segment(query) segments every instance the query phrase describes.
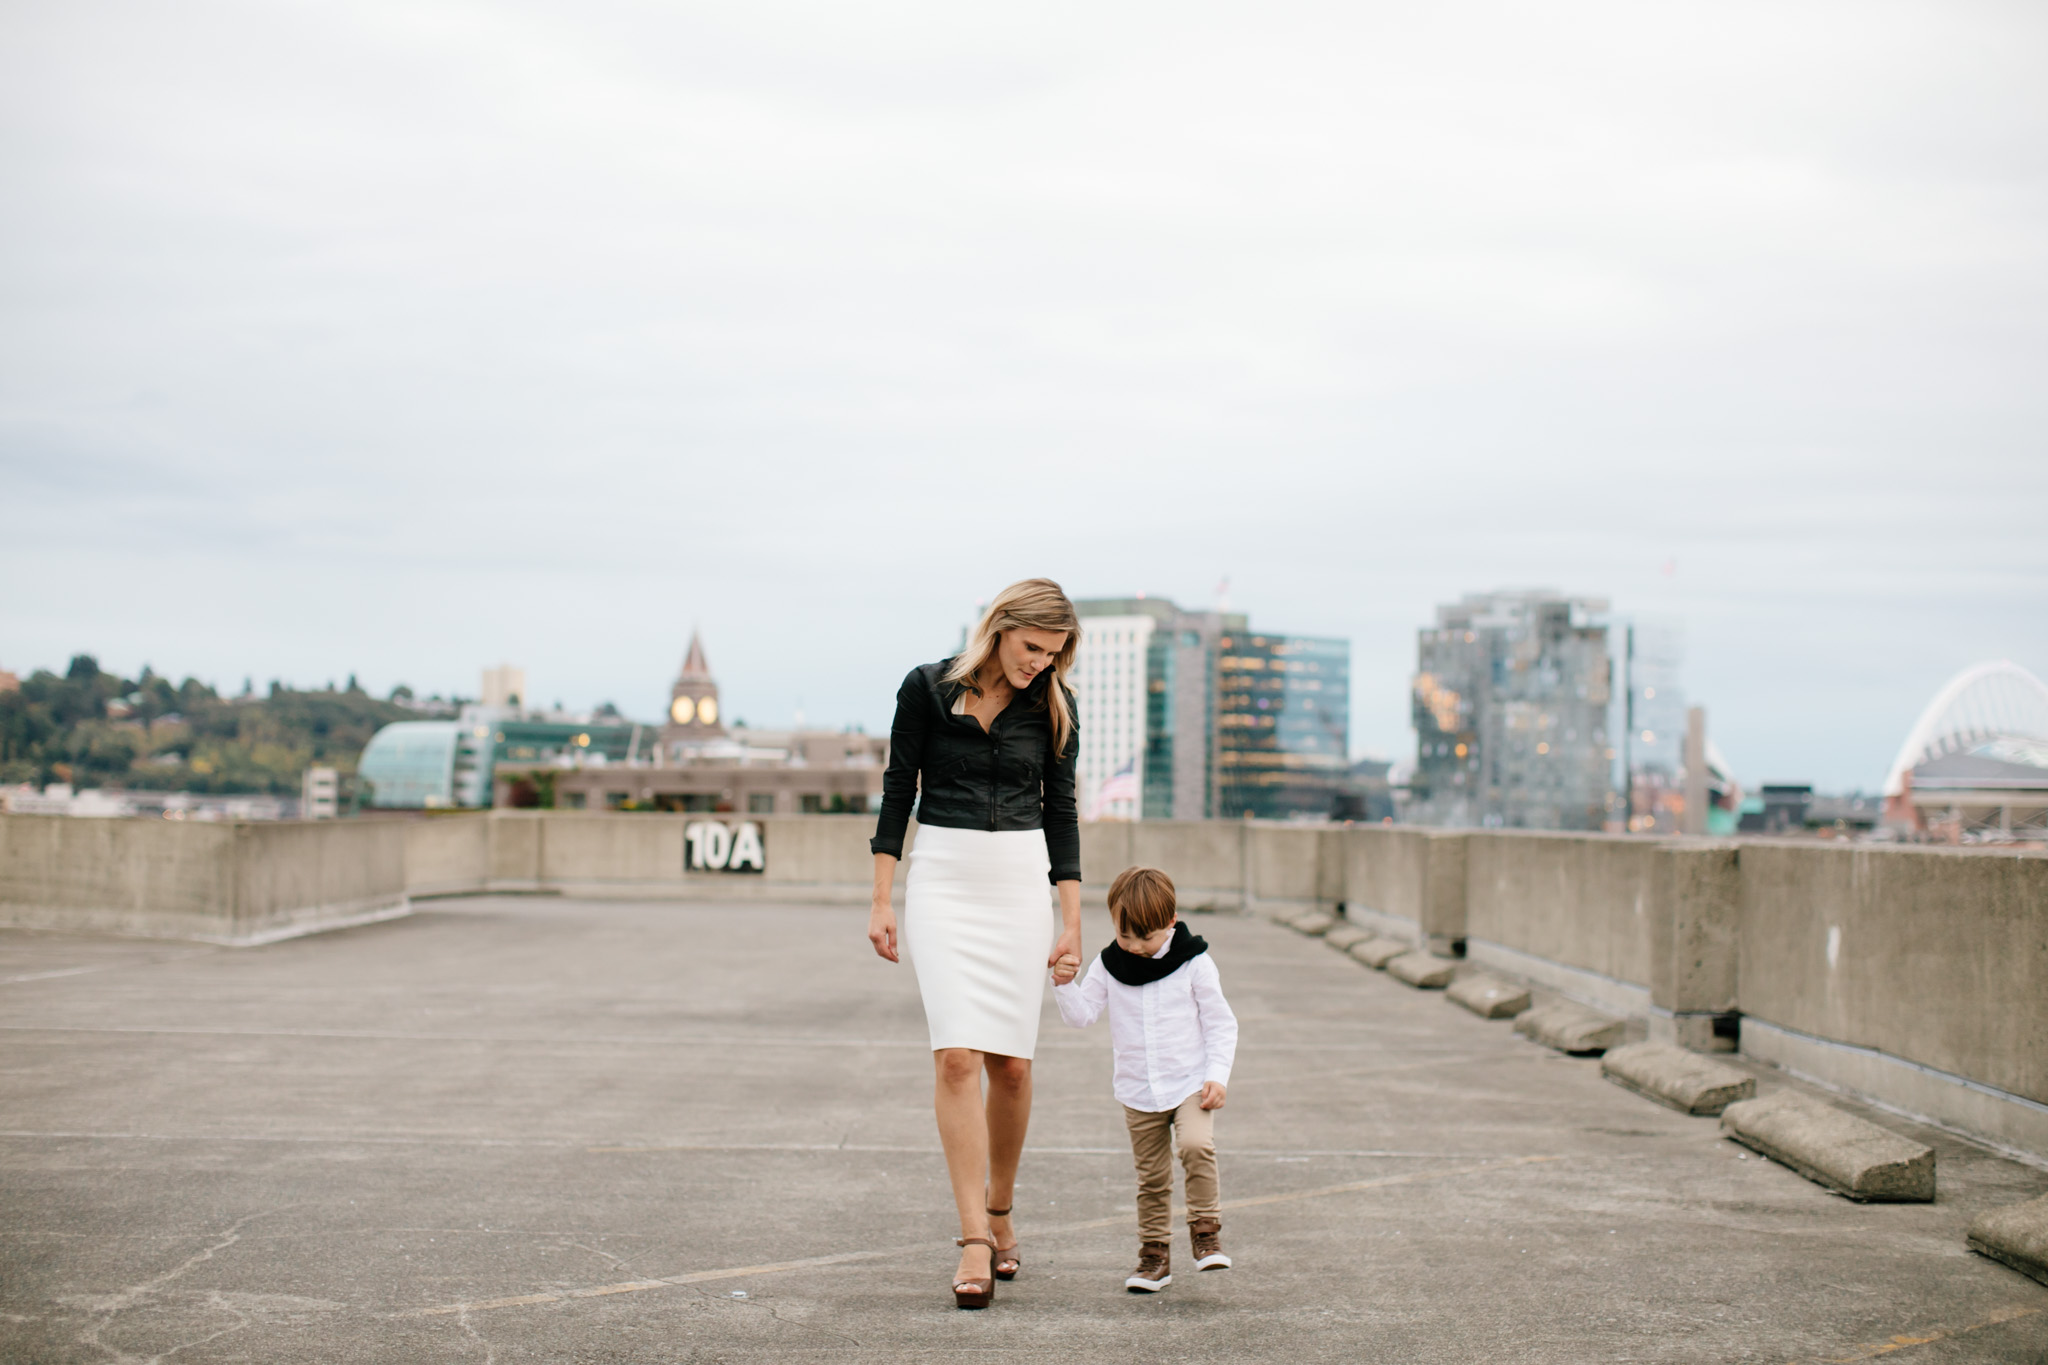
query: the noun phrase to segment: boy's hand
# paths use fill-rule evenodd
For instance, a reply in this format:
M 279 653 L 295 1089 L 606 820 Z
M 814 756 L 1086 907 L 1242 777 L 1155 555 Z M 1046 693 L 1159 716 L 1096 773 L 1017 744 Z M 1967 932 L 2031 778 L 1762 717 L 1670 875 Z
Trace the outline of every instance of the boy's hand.
M 1054 983 L 1058 985 L 1070 984 L 1078 973 L 1080 964 L 1079 957 L 1070 954 L 1057 958 L 1052 967 Z
M 1204 1110 L 1213 1110 L 1222 1108 L 1226 1101 L 1226 1087 L 1222 1084 L 1212 1081 L 1204 1083 L 1200 1093 L 1199 1107 Z

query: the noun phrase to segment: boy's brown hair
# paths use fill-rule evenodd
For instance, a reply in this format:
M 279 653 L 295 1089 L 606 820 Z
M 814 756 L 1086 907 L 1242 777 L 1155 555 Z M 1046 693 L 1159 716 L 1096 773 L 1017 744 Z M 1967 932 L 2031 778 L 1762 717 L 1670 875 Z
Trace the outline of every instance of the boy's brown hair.
M 1108 891 L 1108 904 L 1120 932 L 1144 938 L 1166 927 L 1173 922 L 1177 906 L 1175 886 L 1169 876 L 1156 868 L 1134 866 L 1126 869 L 1116 877 Z

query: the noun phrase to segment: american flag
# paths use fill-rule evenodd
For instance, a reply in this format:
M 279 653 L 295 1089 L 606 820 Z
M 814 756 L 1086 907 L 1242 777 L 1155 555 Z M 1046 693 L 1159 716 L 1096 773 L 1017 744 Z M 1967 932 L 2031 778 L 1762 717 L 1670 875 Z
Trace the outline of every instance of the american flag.
M 1139 795 L 1135 755 L 1129 759 L 1110 777 L 1102 782 L 1095 794 L 1094 809 L 1091 818 L 1099 818 L 1104 808 L 1114 802 L 1123 801 L 1135 802 Z

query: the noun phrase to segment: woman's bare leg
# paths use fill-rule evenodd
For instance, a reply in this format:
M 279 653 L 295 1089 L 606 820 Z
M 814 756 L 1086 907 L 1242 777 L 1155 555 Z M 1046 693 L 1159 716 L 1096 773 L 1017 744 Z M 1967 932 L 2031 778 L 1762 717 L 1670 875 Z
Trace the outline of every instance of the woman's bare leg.
M 970 1049 L 950 1048 L 935 1051 L 935 1114 L 955 1196 L 962 1237 L 989 1237 L 984 1191 L 989 1169 L 990 1123 L 984 1111 L 981 1089 L 983 1054 Z M 992 1269 L 992 1252 L 979 1245 L 964 1246 L 955 1279 L 988 1279 Z M 1014 1174 L 1015 1156 L 1011 1156 L 1011 1169 Z
M 988 1078 L 986 1117 L 988 1157 L 987 1208 L 1013 1208 L 1015 1179 L 1029 1123 L 1032 1098 L 1031 1060 L 993 1054 L 982 1054 Z M 1009 1217 L 993 1219 L 996 1242 L 1005 1247 L 1014 1247 L 1018 1240 Z

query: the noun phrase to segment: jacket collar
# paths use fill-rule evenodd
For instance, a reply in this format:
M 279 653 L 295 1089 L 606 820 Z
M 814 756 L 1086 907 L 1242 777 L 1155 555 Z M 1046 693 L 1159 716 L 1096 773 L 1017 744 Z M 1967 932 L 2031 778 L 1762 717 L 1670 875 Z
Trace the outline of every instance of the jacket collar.
M 961 695 L 969 690 L 965 682 L 948 681 L 945 676 L 957 656 L 950 656 L 938 663 L 936 691 L 943 708 L 949 717 L 979 726 L 971 717 L 962 717 L 954 714 L 953 707 Z M 1040 671 L 1027 688 L 1018 693 L 1019 699 L 1033 703 L 1033 710 L 1044 707 L 1045 689 L 1052 670 Z M 1015 700 L 997 718 L 998 722 L 1013 710 L 1017 704 Z

